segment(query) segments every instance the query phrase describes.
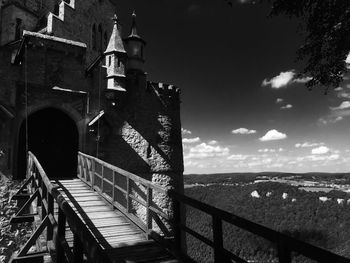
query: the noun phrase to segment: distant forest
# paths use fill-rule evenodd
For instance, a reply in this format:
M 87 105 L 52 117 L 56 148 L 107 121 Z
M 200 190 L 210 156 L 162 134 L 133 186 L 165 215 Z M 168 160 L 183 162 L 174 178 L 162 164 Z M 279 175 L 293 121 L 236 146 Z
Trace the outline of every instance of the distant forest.
M 191 197 L 250 220 L 304 241 L 350 258 L 350 207 L 349 194 L 341 191 L 332 191 L 328 193 L 318 192 L 307 192 L 290 185 L 272 182 L 264 182 L 266 183 L 246 184 L 239 186 L 228 186 L 216 185 L 204 187 L 197 186 L 185 189 L 185 194 Z M 235 254 L 251 262 L 276 262 L 277 252 L 273 245 L 264 239 L 232 226 L 223 224 L 224 236 L 224 247 Z M 211 218 L 200 211 L 187 207 L 187 226 L 211 239 Z M 188 235 L 187 240 L 187 245 L 190 255 L 199 262 L 213 262 L 213 253 L 205 244 Z M 293 262 L 314 262 L 295 254 Z M 248 176 L 237 180 L 242 182 L 252 181 L 252 177 Z M 331 198 L 326 201 L 321 201 L 319 197 Z M 214 183 L 207 178 L 202 178 L 209 183 Z M 186 179 L 187 184 L 192 182 Z M 227 182 L 225 178 L 220 178 Z M 202 179 L 199 183 L 204 183 Z M 231 181 L 238 181 L 229 179 Z

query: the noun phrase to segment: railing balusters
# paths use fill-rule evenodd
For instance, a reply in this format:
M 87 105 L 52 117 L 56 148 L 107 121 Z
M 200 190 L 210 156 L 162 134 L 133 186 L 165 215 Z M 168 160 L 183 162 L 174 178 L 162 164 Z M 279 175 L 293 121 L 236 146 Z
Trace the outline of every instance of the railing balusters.
M 288 247 L 283 244 L 283 242 L 279 242 L 277 245 L 278 254 L 278 258 L 280 263 L 290 263 L 292 262 L 291 257 L 291 252 L 288 248 Z
M 112 171 L 113 180 L 112 191 L 112 208 L 114 208 L 115 194 L 115 185 L 116 181 L 115 174 L 116 176 L 115 171 Z
M 131 209 L 130 191 L 130 178 L 128 177 L 126 177 L 127 181 L 126 182 L 126 189 L 127 187 L 126 192 L 127 192 L 126 195 L 126 207 L 127 213 L 130 213 Z
M 94 188 L 95 178 L 95 161 L 94 159 L 90 159 L 92 163 L 92 173 L 91 186 L 92 190 Z
M 73 237 L 74 238 L 73 243 L 73 249 L 74 259 L 74 263 L 82 263 L 83 261 L 83 246 L 78 235 L 74 234 Z
M 65 237 L 66 223 L 66 217 L 63 211 L 60 207 L 59 209 L 58 216 L 58 226 L 56 240 L 56 256 L 57 256 L 56 260 L 58 260 L 55 262 L 65 262 L 65 259 L 64 250 L 61 244 L 60 239 L 61 237 Z
M 105 166 L 101 165 L 101 188 L 100 189 L 102 194 L 104 191 L 104 167 Z
M 225 260 L 223 250 L 223 239 L 222 222 L 221 218 L 216 215 L 212 215 L 213 235 L 214 247 L 214 261 L 218 263 L 225 262 L 229 262 Z
M 152 204 L 152 196 L 153 192 L 151 188 L 148 185 L 147 187 L 147 197 L 146 218 L 147 230 L 151 230 L 152 228 L 152 216 L 151 212 L 150 207 Z
M 47 213 L 52 215 L 53 217 L 54 215 L 54 201 L 53 197 L 49 192 L 47 195 L 47 199 L 48 209 Z M 47 240 L 52 240 L 53 234 L 53 228 L 52 224 L 48 224 L 50 225 L 47 228 Z

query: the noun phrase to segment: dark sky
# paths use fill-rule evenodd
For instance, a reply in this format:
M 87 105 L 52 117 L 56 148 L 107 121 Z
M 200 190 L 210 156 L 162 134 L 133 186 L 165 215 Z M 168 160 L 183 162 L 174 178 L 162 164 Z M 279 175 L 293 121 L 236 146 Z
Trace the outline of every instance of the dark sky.
M 223 0 L 212 1 L 172 0 L 116 0 L 117 12 L 124 29 L 124 34 L 128 33 L 131 13 L 136 9 L 139 33 L 147 41 L 146 54 L 146 67 L 150 80 L 173 84 L 182 89 L 182 111 L 183 141 L 186 173 L 273 171 L 304 172 L 313 171 L 349 171 L 350 162 L 350 146 L 348 139 L 350 128 L 347 122 L 350 106 L 350 86 L 345 83 L 338 89 L 325 96 L 323 87 L 309 92 L 304 85 L 306 79 L 297 78 L 295 74 L 302 70 L 303 63 L 296 61 L 296 51 L 303 41 L 303 36 L 298 30 L 298 21 L 283 17 L 268 18 L 270 5 L 234 3 L 231 9 Z

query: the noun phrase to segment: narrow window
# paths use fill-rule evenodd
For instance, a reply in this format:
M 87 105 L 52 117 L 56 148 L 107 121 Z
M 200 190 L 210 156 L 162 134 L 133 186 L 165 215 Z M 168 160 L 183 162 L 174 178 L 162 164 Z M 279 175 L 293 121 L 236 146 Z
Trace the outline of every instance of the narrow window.
M 98 27 L 98 41 L 97 45 L 98 51 L 102 52 L 102 33 L 103 35 L 102 30 L 102 28 L 101 23 Z
M 22 31 L 21 33 L 22 29 L 21 31 L 22 27 L 22 20 L 18 18 L 16 18 L 16 22 L 15 35 L 15 40 L 17 40 L 21 38 L 21 35 Z
M 92 29 L 92 49 L 95 50 L 96 50 L 96 26 L 97 25 L 93 24 Z
M 117 61 L 118 69 L 121 65 L 121 61 L 118 57 L 118 63 Z
M 104 35 L 104 47 L 106 50 L 108 43 L 107 32 L 105 32 Z
M 53 13 L 58 16 L 59 14 L 59 5 L 57 2 L 54 6 L 54 12 Z
M 109 65 L 107 66 L 111 66 L 111 56 L 109 56 Z

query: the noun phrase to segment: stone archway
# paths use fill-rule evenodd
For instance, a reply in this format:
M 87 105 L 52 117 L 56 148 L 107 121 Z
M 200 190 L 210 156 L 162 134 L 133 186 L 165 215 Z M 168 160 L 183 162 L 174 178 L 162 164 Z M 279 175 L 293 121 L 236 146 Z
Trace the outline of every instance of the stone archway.
M 79 133 L 75 122 L 65 113 L 55 108 L 45 108 L 32 113 L 28 118 L 28 150 L 34 153 L 43 167 L 49 178 L 69 178 L 76 177 L 77 173 L 77 156 L 79 144 Z M 26 169 L 26 121 L 24 120 L 21 125 L 19 133 L 18 145 L 17 178 L 24 178 Z

